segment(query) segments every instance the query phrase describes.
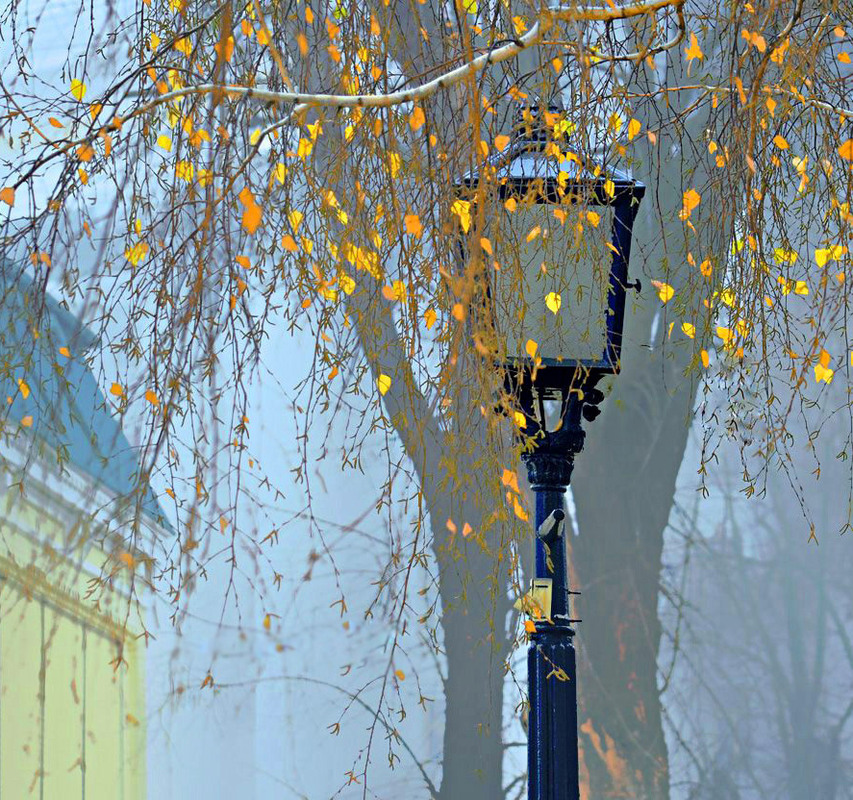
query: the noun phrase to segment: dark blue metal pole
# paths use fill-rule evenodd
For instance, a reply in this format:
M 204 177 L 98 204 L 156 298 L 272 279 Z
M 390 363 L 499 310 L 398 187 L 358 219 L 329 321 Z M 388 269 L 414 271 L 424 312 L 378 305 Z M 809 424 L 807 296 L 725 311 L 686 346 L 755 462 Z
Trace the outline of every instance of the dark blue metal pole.
M 560 430 L 552 433 L 544 432 L 538 447 L 532 452 L 524 455 L 530 484 L 536 496 L 536 577 L 552 579 L 552 595 L 550 620 L 536 620 L 536 630 L 532 634 L 528 653 L 529 709 L 528 744 L 528 800 L 579 800 L 576 663 L 570 612 L 564 524 L 542 525 L 554 514 L 553 520 L 562 521 L 565 515 L 564 496 L 570 482 L 575 456 L 582 448 L 584 436 L 581 426 L 582 396 L 572 392 L 567 401 Z

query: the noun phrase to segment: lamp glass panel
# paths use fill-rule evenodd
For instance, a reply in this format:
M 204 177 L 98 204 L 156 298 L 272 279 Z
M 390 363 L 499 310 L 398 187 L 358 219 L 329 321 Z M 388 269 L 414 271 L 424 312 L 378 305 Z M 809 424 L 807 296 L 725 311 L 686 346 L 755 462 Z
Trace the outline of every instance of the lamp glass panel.
M 612 237 L 613 207 L 605 206 L 535 204 L 523 205 L 519 202 L 515 211 L 503 213 L 495 254 L 499 267 L 494 272 L 494 320 L 499 343 L 505 342 L 507 357 L 527 358 L 532 355 L 558 361 L 601 360 L 606 350 L 606 321 L 609 280 L 613 254 L 608 245 Z M 553 212 L 566 215 L 563 224 Z M 534 354 L 530 342 L 537 344 Z

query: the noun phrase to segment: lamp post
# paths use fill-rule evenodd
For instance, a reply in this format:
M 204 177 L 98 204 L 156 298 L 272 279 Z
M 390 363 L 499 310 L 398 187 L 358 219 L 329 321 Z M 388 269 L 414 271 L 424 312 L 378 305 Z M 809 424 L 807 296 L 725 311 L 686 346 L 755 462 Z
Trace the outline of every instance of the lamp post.
M 587 165 L 549 141 L 549 124 L 534 112 L 518 122 L 507 153 L 490 161 L 480 173 L 466 175 L 459 188 L 473 197 L 492 190 L 505 211 L 494 223 L 497 230 L 495 253 L 498 268 L 489 276 L 491 309 L 487 315 L 499 341 L 506 342 L 505 387 L 524 420 L 520 433 L 530 448 L 522 455 L 536 500 L 535 576 L 530 596 L 538 612 L 528 651 L 529 714 L 528 733 L 528 800 L 575 800 L 579 797 L 576 664 L 571 613 L 566 558 L 564 497 L 571 478 L 575 457 L 582 449 L 585 437 L 581 420 L 594 421 L 604 394 L 595 386 L 604 375 L 618 373 L 627 289 L 640 284 L 629 284 L 627 272 L 633 224 L 645 187 L 622 172 Z

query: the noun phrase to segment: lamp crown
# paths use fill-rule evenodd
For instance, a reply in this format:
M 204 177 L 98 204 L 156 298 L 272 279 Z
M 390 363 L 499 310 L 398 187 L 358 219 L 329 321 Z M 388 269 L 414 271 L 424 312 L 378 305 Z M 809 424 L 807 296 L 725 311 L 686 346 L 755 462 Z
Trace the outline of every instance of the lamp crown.
M 517 142 L 544 143 L 549 137 L 549 117 L 553 118 L 562 112 L 562 107 L 555 103 L 549 103 L 547 106 L 533 99 L 529 105 L 520 106 L 516 110 L 513 125 L 513 137 Z

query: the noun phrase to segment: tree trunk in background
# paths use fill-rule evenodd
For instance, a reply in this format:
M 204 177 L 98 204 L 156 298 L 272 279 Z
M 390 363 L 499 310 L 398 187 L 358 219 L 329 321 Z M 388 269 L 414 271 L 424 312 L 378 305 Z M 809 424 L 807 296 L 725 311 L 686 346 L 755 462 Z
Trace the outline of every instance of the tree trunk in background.
M 681 232 L 667 231 L 677 251 L 669 252 L 654 219 L 672 219 L 680 206 L 683 187 L 660 175 L 639 176 L 650 188 L 636 221 L 630 275 L 643 275 L 644 288 L 640 309 L 626 313 L 626 335 L 622 356 L 623 372 L 616 378 L 600 419 L 587 427 L 586 445 L 578 460 L 572 484 L 579 536 L 571 538 L 570 564 L 580 595 L 573 613 L 584 621 L 578 626 L 579 744 L 581 751 L 581 796 L 589 800 L 608 797 L 641 800 L 666 800 L 669 796 L 668 760 L 657 680 L 657 658 L 661 635 L 658 613 L 658 591 L 664 536 L 688 436 L 696 383 L 683 374 L 694 353 L 689 342 L 666 343 L 667 323 L 649 278 L 659 278 L 679 286 L 678 274 L 684 263 Z M 679 181 L 679 170 L 673 170 L 672 180 Z M 650 153 L 646 163 L 655 163 Z
M 502 780 L 502 715 L 505 642 L 501 641 L 498 650 L 488 638 L 490 626 L 481 603 L 471 603 L 469 594 L 469 603 L 443 614 L 442 621 L 447 668 L 444 684 L 445 709 L 442 772 L 439 800 L 498 800 L 503 797 Z M 476 580 L 478 570 L 470 563 L 465 566 L 473 571 L 469 578 Z M 495 628 L 501 631 L 495 635 L 503 639 L 503 618 Z M 442 596 L 447 590 L 443 584 Z
M 582 752 L 582 798 L 610 797 L 661 800 L 669 797 L 668 763 L 657 680 L 657 657 L 661 631 L 657 610 L 663 536 L 674 495 L 675 481 L 686 445 L 693 394 L 692 384 L 679 375 L 681 386 L 670 396 L 661 373 L 673 371 L 659 358 L 632 352 L 633 368 L 617 380 L 618 389 L 600 423 L 590 427 L 585 450 L 579 459 L 573 486 L 580 535 L 572 540 L 571 560 L 581 594 L 574 611 L 584 621 L 579 627 L 579 735 Z
M 486 528 L 480 520 L 500 500 L 488 478 L 493 473 L 475 462 L 459 469 L 460 475 L 473 476 L 465 486 L 445 487 L 430 480 L 424 481 L 433 532 L 433 546 L 438 563 L 439 586 L 442 608 L 441 627 L 446 670 L 443 680 L 445 709 L 441 782 L 437 800 L 500 800 L 503 796 L 503 715 L 504 663 L 508 650 L 506 619 L 510 606 L 507 596 L 506 560 L 498 559 L 500 526 L 492 526 L 479 538 L 478 533 Z M 457 534 L 449 537 L 446 525 L 448 518 L 457 521 Z M 467 521 L 476 532 L 468 538 L 460 533 Z

